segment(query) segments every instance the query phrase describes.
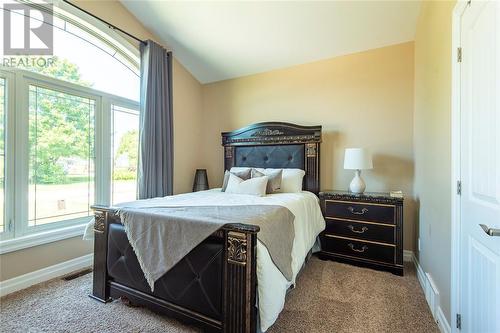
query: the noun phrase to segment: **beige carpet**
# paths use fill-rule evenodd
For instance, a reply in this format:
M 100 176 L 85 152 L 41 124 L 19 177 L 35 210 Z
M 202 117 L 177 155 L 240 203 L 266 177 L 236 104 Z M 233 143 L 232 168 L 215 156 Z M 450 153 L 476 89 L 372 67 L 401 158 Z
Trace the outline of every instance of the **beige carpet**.
M 413 266 L 407 265 L 405 278 L 386 273 L 312 258 L 298 280 L 298 286 L 288 296 L 285 308 L 278 320 L 269 332 L 439 332 L 432 318 L 417 280 Z M 200 332 L 195 329 L 155 314 L 145 309 L 129 307 L 118 301 L 103 305 L 86 296 L 91 289 L 91 273 L 70 281 L 53 280 L 4 297 L 0 301 L 0 332 L 128 332 Z

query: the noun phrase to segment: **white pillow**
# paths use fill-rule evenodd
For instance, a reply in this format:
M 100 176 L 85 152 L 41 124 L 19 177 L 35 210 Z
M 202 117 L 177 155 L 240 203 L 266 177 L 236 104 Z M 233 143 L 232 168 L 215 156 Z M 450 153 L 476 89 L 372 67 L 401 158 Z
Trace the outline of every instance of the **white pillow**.
M 253 168 L 247 167 L 232 167 L 230 170 L 230 172 L 235 172 L 235 173 L 243 171 L 248 171 L 252 169 Z
M 267 176 L 260 177 L 244 180 L 230 173 L 228 182 L 227 187 L 225 191 L 226 193 L 241 194 L 251 195 L 258 196 L 266 196 L 266 189 L 268 180 Z
M 277 192 L 280 193 L 297 193 L 302 191 L 303 179 L 305 175 L 305 171 L 301 169 L 289 168 L 283 168 L 282 178 L 281 187 Z M 264 173 L 272 171 L 280 170 L 281 169 L 266 168 L 268 169 L 258 168 L 254 168 L 258 171 Z

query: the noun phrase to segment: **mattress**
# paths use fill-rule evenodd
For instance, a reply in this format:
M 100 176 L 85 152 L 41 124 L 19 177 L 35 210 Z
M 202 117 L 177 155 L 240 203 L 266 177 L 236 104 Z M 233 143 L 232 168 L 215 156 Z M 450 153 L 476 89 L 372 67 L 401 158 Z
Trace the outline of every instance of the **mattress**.
M 285 304 L 286 293 L 290 286 L 295 284 L 295 280 L 305 260 L 308 253 L 313 246 L 319 233 L 325 228 L 325 222 L 322 215 L 317 196 L 310 192 L 304 191 L 297 193 L 281 193 L 271 194 L 264 197 L 226 193 L 217 188 L 212 190 L 182 194 L 165 197 L 165 206 L 173 206 L 248 205 L 278 205 L 288 208 L 295 216 L 294 224 L 295 236 L 292 251 L 292 280 L 288 281 L 273 263 L 266 247 L 258 241 L 257 246 L 257 262 L 258 304 L 260 323 L 260 329 L 264 332 L 276 321 Z M 88 227 L 84 238 L 89 238 L 92 228 Z

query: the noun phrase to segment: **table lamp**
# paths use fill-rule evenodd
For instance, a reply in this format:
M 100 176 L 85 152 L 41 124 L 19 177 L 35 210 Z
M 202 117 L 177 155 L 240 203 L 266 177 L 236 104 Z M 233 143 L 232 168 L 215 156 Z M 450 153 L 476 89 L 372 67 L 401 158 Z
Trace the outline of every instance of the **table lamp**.
M 208 190 L 209 188 L 208 180 L 207 171 L 206 169 L 197 169 L 195 173 L 195 175 L 193 185 L 193 192 Z
M 346 148 L 345 151 L 344 165 L 344 169 L 352 170 L 356 170 L 355 175 L 350 184 L 349 188 L 351 193 L 362 194 L 366 187 L 365 183 L 361 177 L 361 170 L 368 169 L 372 169 L 373 167 L 371 154 L 366 149 L 362 148 Z

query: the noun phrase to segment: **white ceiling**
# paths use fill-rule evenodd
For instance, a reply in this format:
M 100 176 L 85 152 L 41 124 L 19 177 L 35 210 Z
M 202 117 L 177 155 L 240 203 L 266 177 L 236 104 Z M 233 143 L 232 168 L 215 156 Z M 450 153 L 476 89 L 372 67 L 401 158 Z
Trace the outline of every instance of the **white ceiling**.
M 334 1 L 330 2 L 302 1 L 253 2 L 229 1 L 222 2 L 208 1 L 197 2 L 142 0 L 122 0 L 123 4 L 149 29 L 170 46 L 178 60 L 202 83 L 212 82 L 267 71 L 413 40 L 421 1 Z

